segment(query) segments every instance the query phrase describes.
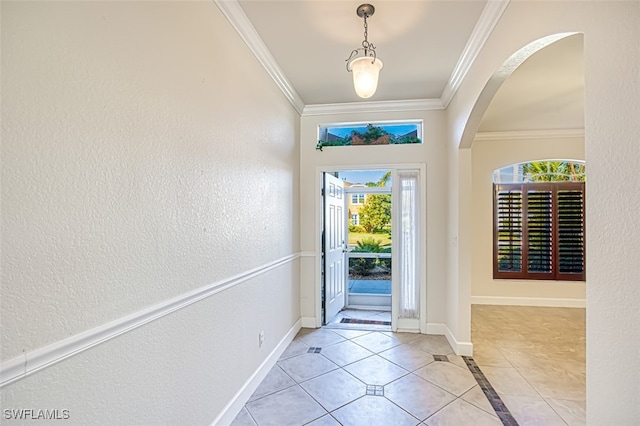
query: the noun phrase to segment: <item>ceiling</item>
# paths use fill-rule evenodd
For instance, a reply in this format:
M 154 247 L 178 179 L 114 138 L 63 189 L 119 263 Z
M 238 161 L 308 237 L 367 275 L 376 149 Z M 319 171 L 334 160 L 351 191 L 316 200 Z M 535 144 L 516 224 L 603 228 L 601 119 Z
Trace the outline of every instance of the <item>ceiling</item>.
M 353 89 L 351 73 L 347 73 L 345 60 L 353 49 L 360 47 L 363 39 L 363 20 L 356 15 L 356 8 L 362 3 L 343 0 L 237 0 L 235 12 L 236 27 L 250 46 L 253 39 L 255 53 L 274 77 L 293 102 L 306 111 L 310 108 L 339 104 L 355 107 L 389 101 L 422 102 L 436 108 L 446 107 L 476 55 L 508 4 L 508 0 L 497 1 L 474 0 L 374 1 L 375 14 L 368 19 L 369 42 L 375 44 L 378 57 L 384 63 L 376 94 L 366 101 L 358 98 Z M 560 40 L 530 57 L 507 79 L 494 98 L 480 126 L 480 131 L 487 132 L 552 129 L 583 129 L 583 100 L 582 35 L 577 35 Z M 246 25 L 237 24 L 239 14 Z M 229 6 L 228 0 L 220 2 Z

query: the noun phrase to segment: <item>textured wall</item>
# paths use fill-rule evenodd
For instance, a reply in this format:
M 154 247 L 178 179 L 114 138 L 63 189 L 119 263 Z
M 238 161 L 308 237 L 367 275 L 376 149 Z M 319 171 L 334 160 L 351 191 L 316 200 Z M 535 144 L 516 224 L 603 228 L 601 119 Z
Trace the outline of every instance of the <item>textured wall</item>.
M 1 360 L 6 360 L 192 290 L 295 253 L 299 251 L 298 198 L 298 116 L 212 2 L 2 2 L 2 331 Z M 195 411 L 208 422 L 262 361 L 266 352 L 240 355 L 255 348 L 258 326 L 266 330 L 267 350 L 299 319 L 298 272 L 297 260 L 261 280 L 246 283 L 150 325 L 2 390 L 14 405 L 30 406 L 25 386 L 47 389 L 47 396 L 64 389 L 88 410 L 108 408 L 115 401 L 139 406 L 140 410 L 166 405 L 163 410 Z M 103 366 L 117 378 L 129 377 L 137 385 L 117 396 L 115 388 L 84 392 L 72 374 L 104 376 Z M 188 380 L 198 371 L 212 381 L 209 388 L 189 389 Z M 175 367 L 194 370 L 181 375 L 174 371 L 163 377 L 157 371 Z M 156 388 L 181 384 L 184 395 Z M 190 402 L 191 392 L 203 394 Z
M 493 189 L 492 182 L 494 170 L 511 164 L 542 159 L 584 159 L 584 138 L 565 138 L 557 137 L 553 139 L 489 140 L 475 141 L 472 150 L 473 232 L 472 237 L 472 296 L 545 299 L 571 299 L 584 300 L 586 293 L 584 282 L 573 282 L 510 280 L 493 280 Z
M 290 327 L 294 311 L 299 305 L 298 277 L 300 269 L 295 265 L 288 265 L 183 309 L 27 377 L 0 390 L 2 409 L 56 409 L 69 411 L 69 420 L 53 422 L 71 425 L 208 425 L 232 398 L 246 379 L 253 373 Z M 258 330 L 265 330 L 265 344 L 258 349 Z M 22 423 L 7 421 L 7 425 Z
M 640 46 L 640 2 L 622 2 L 604 6 L 591 16 L 592 35 L 585 39 L 585 104 L 586 158 L 589 169 L 589 185 L 587 191 L 587 251 L 594 254 L 587 257 L 587 409 L 587 424 L 592 425 L 609 424 L 636 425 L 640 416 L 640 364 L 612 363 L 612 347 L 618 359 L 640 360 L 640 281 L 638 273 L 640 246 L 640 181 L 637 171 L 637 164 L 640 157 Z

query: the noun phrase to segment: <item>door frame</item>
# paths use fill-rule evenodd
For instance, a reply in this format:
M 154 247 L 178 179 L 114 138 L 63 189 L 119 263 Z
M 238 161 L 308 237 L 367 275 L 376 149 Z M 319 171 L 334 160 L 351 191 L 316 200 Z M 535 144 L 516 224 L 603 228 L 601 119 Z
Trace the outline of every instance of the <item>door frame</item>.
M 316 327 L 322 327 L 322 263 L 324 262 L 322 250 L 322 234 L 324 226 L 323 197 L 321 189 L 323 185 L 323 173 L 356 170 L 392 170 L 392 175 L 392 205 L 399 205 L 396 199 L 398 192 L 393 190 L 393 186 L 397 186 L 397 171 L 402 169 L 419 170 L 421 190 L 419 203 L 420 225 L 420 255 L 421 259 L 420 270 L 420 318 L 417 324 L 411 324 L 408 329 L 406 323 L 398 324 L 398 315 L 399 307 L 398 300 L 399 284 L 397 280 L 397 274 L 392 274 L 392 294 L 391 327 L 392 331 L 427 333 L 426 303 L 427 299 L 427 210 L 426 206 L 427 192 L 427 170 L 426 163 L 394 163 L 390 164 L 356 164 L 315 166 L 315 184 L 313 189 L 315 204 L 314 244 L 315 248 L 315 291 L 313 296 L 315 300 L 315 319 Z M 392 251 L 392 263 L 397 264 L 397 250 Z M 396 209 L 392 211 L 392 223 L 400 223 L 396 219 Z
M 359 187 L 345 187 L 345 194 L 349 195 L 353 193 L 376 194 L 385 194 L 392 195 L 392 188 L 382 187 L 367 187 L 363 188 Z M 388 308 L 384 306 L 377 306 L 376 304 L 366 305 L 353 305 L 351 302 L 348 290 L 346 293 L 346 307 L 351 309 L 391 311 L 391 302 Z M 348 216 L 345 225 L 345 234 L 348 240 L 349 234 L 349 227 L 350 219 Z M 372 295 L 363 297 L 362 295 L 358 298 L 376 298 L 385 297 L 387 296 L 378 296 Z M 345 254 L 347 267 L 348 269 L 349 262 L 349 251 Z M 347 268 L 345 279 L 347 283 L 349 273 Z M 392 249 L 390 260 L 392 260 L 393 254 L 393 244 Z M 387 298 L 392 299 L 392 293 Z M 393 208 L 393 199 L 392 201 L 392 210 Z M 348 204 L 348 199 L 346 199 L 346 200 Z

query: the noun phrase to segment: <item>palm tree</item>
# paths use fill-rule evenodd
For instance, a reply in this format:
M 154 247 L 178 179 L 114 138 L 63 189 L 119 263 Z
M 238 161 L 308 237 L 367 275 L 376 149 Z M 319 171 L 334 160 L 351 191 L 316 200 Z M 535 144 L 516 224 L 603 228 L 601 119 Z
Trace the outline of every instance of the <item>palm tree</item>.
M 387 184 L 391 177 L 391 171 L 388 171 L 380 178 L 377 184 L 377 186 L 383 187 Z
M 584 164 L 560 161 L 540 161 L 538 162 L 531 162 L 523 164 L 523 174 L 527 181 L 534 182 L 572 181 L 585 181 L 585 168 Z

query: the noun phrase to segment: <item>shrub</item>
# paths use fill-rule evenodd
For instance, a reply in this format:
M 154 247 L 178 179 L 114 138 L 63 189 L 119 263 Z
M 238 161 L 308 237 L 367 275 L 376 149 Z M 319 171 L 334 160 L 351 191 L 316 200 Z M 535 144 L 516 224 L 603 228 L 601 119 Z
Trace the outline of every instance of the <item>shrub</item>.
M 378 259 L 378 265 L 382 268 L 389 272 L 391 271 L 391 259 L 389 258 L 380 258 L 382 259 Z
M 354 225 L 350 224 L 349 227 L 349 232 L 358 233 L 364 233 L 366 232 L 365 228 L 361 225 Z
M 355 258 L 350 260 L 350 268 L 353 273 L 359 275 L 366 276 L 370 275 L 375 266 L 375 259 L 371 258 Z
M 383 252 L 384 248 L 381 246 L 382 240 L 376 240 L 371 237 L 368 238 L 364 238 L 357 242 L 357 247 L 351 251 L 354 252 L 365 252 L 378 253 Z

